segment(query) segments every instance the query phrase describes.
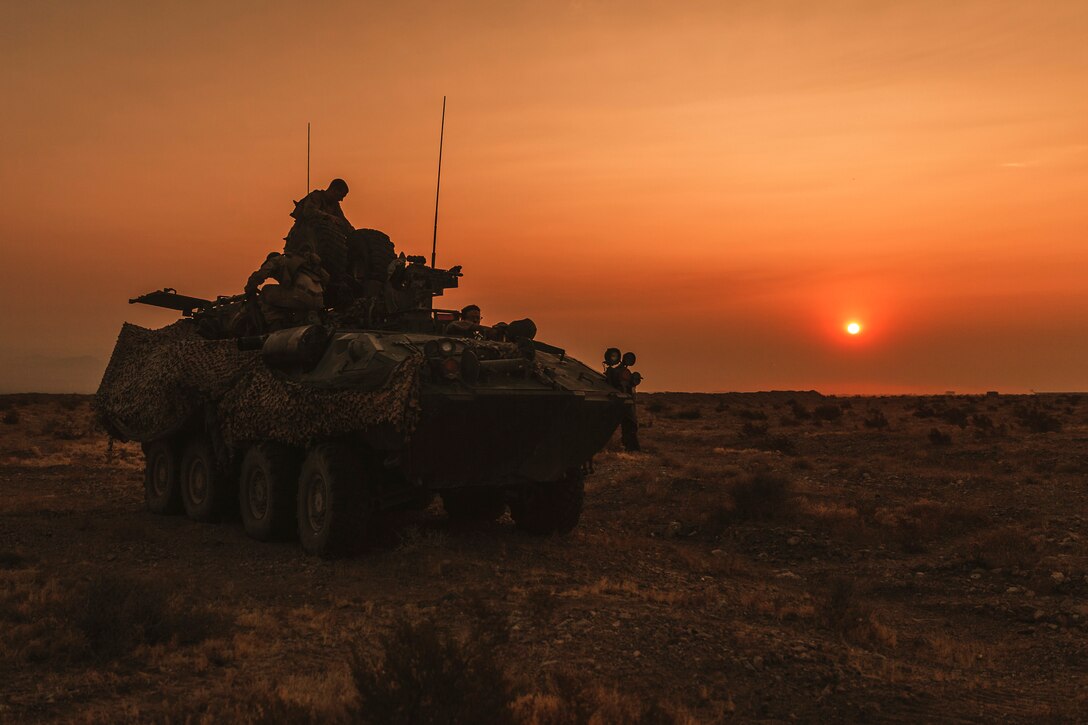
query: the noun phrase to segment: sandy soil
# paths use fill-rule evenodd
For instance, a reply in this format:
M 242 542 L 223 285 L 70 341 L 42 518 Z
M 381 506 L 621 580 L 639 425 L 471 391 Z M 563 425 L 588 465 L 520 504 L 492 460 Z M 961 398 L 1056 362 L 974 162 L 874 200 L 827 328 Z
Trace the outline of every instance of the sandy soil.
M 3 396 L 0 405 L 0 721 L 272 721 L 297 717 L 323 721 L 377 718 L 383 695 L 359 698 L 359 671 L 385 666 L 378 680 L 405 689 L 395 662 L 381 659 L 387 647 L 427 649 L 424 625 L 433 625 L 448 649 L 418 660 L 476 672 L 481 657 L 491 657 L 494 671 L 458 685 L 470 701 L 483 691 L 501 692 L 505 715 L 517 722 L 715 721 L 1085 721 L 1088 710 L 1088 395 L 829 398 L 811 392 L 713 395 L 660 394 L 641 397 L 644 453 L 625 453 L 614 443 L 596 458 L 581 525 L 572 535 L 537 539 L 517 532 L 508 518 L 476 528 L 451 525 L 437 503 L 424 514 L 392 516 L 379 548 L 367 554 L 330 563 L 305 556 L 295 543 L 263 544 L 248 539 L 237 520 L 209 526 L 145 511 L 139 446 L 108 443 L 92 423 L 89 398 L 76 396 Z M 387 646 L 395 622 L 407 623 L 407 636 Z

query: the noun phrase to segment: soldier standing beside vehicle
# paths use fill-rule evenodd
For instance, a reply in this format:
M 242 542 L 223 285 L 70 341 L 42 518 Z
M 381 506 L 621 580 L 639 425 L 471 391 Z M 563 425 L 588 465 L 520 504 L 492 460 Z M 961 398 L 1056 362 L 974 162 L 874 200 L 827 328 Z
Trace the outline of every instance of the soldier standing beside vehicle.
M 257 304 L 263 321 L 264 333 L 297 325 L 321 321 L 321 314 L 325 308 L 324 291 L 329 279 L 327 272 L 322 268 L 320 258 L 314 254 L 297 254 L 273 252 L 269 254 L 263 265 L 248 278 L 245 288 L 246 303 L 252 311 Z M 273 278 L 278 284 L 260 285 Z
M 640 451 L 641 447 L 638 438 L 638 424 L 635 403 L 635 388 L 642 382 L 642 377 L 639 373 L 630 371 L 630 367 L 634 365 L 636 360 L 634 353 L 628 352 L 623 354 L 619 363 L 608 367 L 605 373 L 607 380 L 616 388 L 632 397 L 633 404 L 625 409 L 621 424 L 621 440 L 625 450 L 630 451 Z

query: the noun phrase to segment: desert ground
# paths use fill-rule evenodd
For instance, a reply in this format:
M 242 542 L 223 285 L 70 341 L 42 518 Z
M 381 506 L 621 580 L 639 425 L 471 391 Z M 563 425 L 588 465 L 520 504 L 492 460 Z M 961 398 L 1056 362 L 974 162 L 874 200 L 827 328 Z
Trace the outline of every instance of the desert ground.
M 0 722 L 513 722 L 517 723 L 787 721 L 1023 722 L 1088 720 L 1088 395 L 878 397 L 826 397 L 812 392 L 640 395 L 643 453 L 624 453 L 617 438 L 596 457 L 580 526 L 569 535 L 540 538 L 519 533 L 508 518 L 472 527 L 450 523 L 437 500 L 425 513 L 389 515 L 373 551 L 330 562 L 305 556 L 296 543 L 259 543 L 247 538 L 238 520 L 212 525 L 150 514 L 144 508 L 140 446 L 109 441 L 94 424 L 90 396 L 8 395 L 0 403 Z

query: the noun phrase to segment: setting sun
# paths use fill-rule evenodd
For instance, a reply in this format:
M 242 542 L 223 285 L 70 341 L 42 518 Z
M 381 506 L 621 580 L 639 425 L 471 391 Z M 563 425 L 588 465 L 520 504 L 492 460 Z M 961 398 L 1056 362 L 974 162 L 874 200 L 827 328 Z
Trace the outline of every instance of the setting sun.
M 846 331 L 851 335 L 857 335 L 861 331 L 861 327 L 859 323 L 855 322 L 851 322 L 846 325 Z

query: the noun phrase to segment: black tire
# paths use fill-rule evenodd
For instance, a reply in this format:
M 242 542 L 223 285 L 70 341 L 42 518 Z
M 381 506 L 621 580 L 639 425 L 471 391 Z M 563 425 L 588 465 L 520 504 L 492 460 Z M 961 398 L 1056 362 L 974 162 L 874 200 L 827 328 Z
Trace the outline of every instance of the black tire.
M 181 500 L 187 516 L 192 520 L 202 522 L 211 522 L 220 519 L 224 513 L 231 489 L 229 478 L 218 464 L 210 444 L 204 436 L 196 436 L 188 442 L 181 458 L 180 475 Z
M 242 463 L 239 479 L 239 506 L 244 529 L 249 536 L 260 541 L 289 539 L 295 531 L 295 517 L 297 501 L 297 492 L 301 463 L 301 455 L 297 450 L 284 445 L 268 442 L 255 445 L 247 451 Z
M 153 513 L 161 515 L 172 515 L 181 513 L 183 509 L 179 481 L 180 463 L 177 443 L 169 439 L 163 439 L 144 444 L 145 465 L 144 478 L 146 507 Z
M 372 229 L 357 229 L 348 237 L 349 255 L 353 258 L 353 271 L 356 278 L 381 281 L 385 282 L 389 265 L 397 258 L 394 245 L 388 236 L 382 232 Z
M 584 478 L 580 471 L 573 470 L 563 479 L 553 483 L 533 483 L 525 486 L 519 499 L 511 504 L 511 515 L 519 529 L 532 534 L 542 535 L 556 533 L 568 533 L 577 525 L 582 511 L 584 499 Z
M 311 448 L 302 464 L 297 493 L 297 516 L 299 540 L 305 552 L 326 558 L 331 558 L 348 553 L 365 543 L 369 532 L 372 513 L 365 490 L 366 483 L 362 461 L 347 446 L 339 443 L 323 443 Z
M 347 237 L 352 230 L 350 226 L 342 220 L 325 217 L 318 217 L 314 222 L 313 231 L 315 243 L 315 251 L 320 258 L 323 266 L 335 279 L 346 274 L 348 258 Z
M 493 521 L 501 516 L 507 510 L 502 490 L 497 488 L 466 488 L 444 491 L 442 495 L 443 505 L 450 519 L 454 521 L 475 522 Z

